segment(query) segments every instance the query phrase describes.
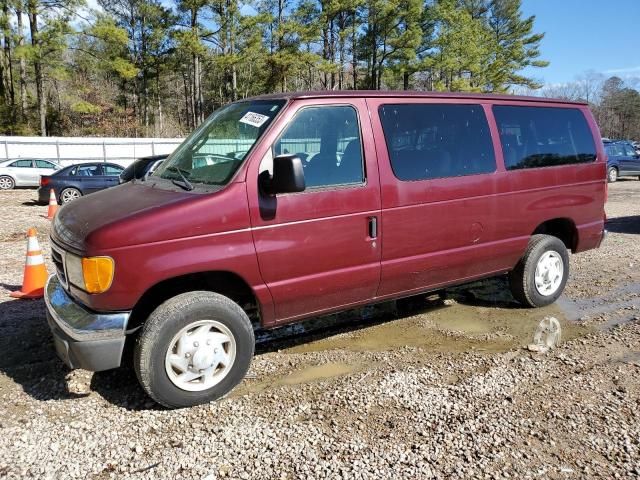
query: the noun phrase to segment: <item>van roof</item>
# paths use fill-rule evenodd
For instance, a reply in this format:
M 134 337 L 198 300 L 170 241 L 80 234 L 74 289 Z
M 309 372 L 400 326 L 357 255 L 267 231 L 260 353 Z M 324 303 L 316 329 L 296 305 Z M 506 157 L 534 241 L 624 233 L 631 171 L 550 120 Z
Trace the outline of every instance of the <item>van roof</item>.
M 267 94 L 252 97 L 251 100 L 274 99 L 298 99 L 321 98 L 342 98 L 365 97 L 392 97 L 396 98 L 400 97 L 421 98 L 454 98 L 469 99 L 489 101 L 523 101 L 541 103 L 552 103 L 567 104 L 588 105 L 584 102 L 553 98 L 511 95 L 505 94 L 491 94 L 456 92 L 409 91 L 379 90 L 339 90 L 337 91 L 312 91 L 290 92 Z

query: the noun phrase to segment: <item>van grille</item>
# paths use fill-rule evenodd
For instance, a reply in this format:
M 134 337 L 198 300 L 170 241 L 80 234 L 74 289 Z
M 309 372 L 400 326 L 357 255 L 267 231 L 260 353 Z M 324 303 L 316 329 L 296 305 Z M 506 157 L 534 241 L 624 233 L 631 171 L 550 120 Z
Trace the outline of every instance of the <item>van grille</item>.
M 64 264 L 64 253 L 56 248 L 57 247 L 52 246 L 52 260 L 55 266 L 56 270 L 56 274 L 61 284 L 66 288 L 67 286 L 67 281 L 65 273 Z

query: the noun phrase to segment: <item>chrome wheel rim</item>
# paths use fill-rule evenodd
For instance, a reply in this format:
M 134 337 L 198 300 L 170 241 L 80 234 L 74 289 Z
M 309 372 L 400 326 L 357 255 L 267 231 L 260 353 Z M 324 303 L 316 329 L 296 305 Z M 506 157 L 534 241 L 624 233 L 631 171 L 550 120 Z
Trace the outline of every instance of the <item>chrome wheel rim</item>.
M 563 260 L 559 253 L 554 251 L 546 251 L 540 258 L 537 264 L 534 277 L 536 289 L 541 296 L 550 296 L 557 292 L 563 279 L 564 267 Z
M 612 168 L 609 172 L 609 179 L 611 182 L 615 182 L 617 179 L 617 170 L 614 168 Z
M 70 189 L 63 191 L 61 197 L 62 203 L 67 203 L 80 197 L 80 192 L 74 189 Z
M 221 322 L 213 320 L 202 320 L 190 324 L 179 331 L 170 342 L 165 357 L 165 369 L 169 379 L 176 387 L 186 391 L 201 391 L 206 390 L 220 383 L 227 375 L 233 366 L 236 355 L 236 341 L 231 331 Z
M 6 177 L 2 177 L 1 179 L 0 177 L 0 189 L 5 190 L 11 189 L 13 186 L 13 182 L 10 178 Z

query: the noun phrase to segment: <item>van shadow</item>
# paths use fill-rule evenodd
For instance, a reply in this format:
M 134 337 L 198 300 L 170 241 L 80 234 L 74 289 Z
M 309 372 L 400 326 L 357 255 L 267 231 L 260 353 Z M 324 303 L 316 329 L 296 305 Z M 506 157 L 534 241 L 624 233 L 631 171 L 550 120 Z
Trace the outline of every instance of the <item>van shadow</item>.
M 5 375 L 21 386 L 24 392 L 38 400 L 67 399 L 82 396 L 68 391 L 66 377 L 69 371 L 60 361 L 55 354 L 50 331 L 46 319 L 44 300 L 39 300 L 7 300 L 0 303 L 0 371 Z
M 615 217 L 607 220 L 605 228 L 610 232 L 627 234 L 640 234 L 640 216 L 636 215 L 636 216 Z
M 506 277 L 497 277 L 441 291 L 373 305 L 308 320 L 270 330 L 256 329 L 256 356 L 327 338 L 341 333 L 354 332 L 390 321 L 436 311 L 445 307 L 445 300 L 450 299 L 465 305 L 513 308 L 518 306 L 509 293 Z M 77 398 L 88 395 L 69 391 L 67 378 L 70 371 L 56 356 L 46 318 L 44 300 L 11 300 L 0 303 L 0 360 L 0 371 L 22 387 L 25 393 L 38 400 L 53 400 Z M 162 409 L 147 396 L 139 385 L 132 364 L 132 340 L 127 345 L 123 359 L 123 367 L 114 370 L 92 373 L 89 388 L 111 404 L 130 410 L 157 410 Z

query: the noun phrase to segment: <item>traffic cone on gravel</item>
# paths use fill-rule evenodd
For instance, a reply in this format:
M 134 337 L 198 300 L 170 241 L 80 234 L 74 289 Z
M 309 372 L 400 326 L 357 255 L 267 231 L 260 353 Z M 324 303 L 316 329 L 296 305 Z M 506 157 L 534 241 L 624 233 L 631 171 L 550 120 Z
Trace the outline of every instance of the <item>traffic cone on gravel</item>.
M 45 217 L 51 221 L 54 217 L 58 209 L 58 205 L 54 189 L 52 187 L 50 190 L 50 196 L 47 217 Z
M 35 228 L 30 228 L 27 233 L 27 250 L 22 289 L 19 291 L 10 292 L 10 296 L 16 298 L 40 298 L 44 296 L 44 288 L 48 275 L 41 250 L 37 238 L 37 233 Z

